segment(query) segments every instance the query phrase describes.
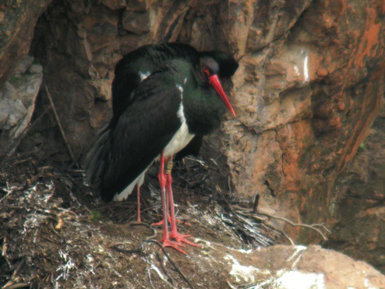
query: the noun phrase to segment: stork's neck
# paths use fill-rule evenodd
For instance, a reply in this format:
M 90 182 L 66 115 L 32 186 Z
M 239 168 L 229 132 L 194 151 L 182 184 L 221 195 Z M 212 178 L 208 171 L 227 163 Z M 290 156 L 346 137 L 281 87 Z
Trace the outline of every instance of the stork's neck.
M 211 86 L 207 83 L 197 83 L 187 81 L 185 86 L 183 102 L 186 119 L 190 131 L 195 134 L 208 134 L 215 128 L 219 127 L 221 119 L 226 110 L 224 105 L 219 97 Z M 196 78 L 199 82 L 199 78 Z
M 215 91 L 208 82 L 207 78 L 203 78 L 199 71 L 198 71 L 190 65 L 186 64 L 186 62 L 179 60 L 173 60 L 167 65 L 167 69 L 170 71 L 178 89 L 180 90 L 184 113 L 189 131 L 193 134 L 198 134 L 202 135 L 210 133 L 211 131 L 219 126 L 222 116 L 225 112 L 226 108 L 222 101 Z

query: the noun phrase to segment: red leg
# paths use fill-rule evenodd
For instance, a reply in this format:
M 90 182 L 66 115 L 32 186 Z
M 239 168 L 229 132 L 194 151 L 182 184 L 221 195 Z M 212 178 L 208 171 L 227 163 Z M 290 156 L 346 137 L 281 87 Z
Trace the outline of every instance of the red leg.
M 137 188 L 137 222 L 140 223 L 142 222 L 141 217 L 141 209 L 140 196 L 140 192 L 141 186 L 138 185 Z
M 172 186 L 172 181 L 171 170 L 170 173 L 166 175 L 166 181 L 167 191 L 168 203 L 170 212 L 171 222 L 171 231 L 169 236 L 174 239 L 179 243 L 185 243 L 192 246 L 201 247 L 201 246 L 192 242 L 186 238 L 192 236 L 190 235 L 185 235 L 178 233 L 177 228 L 177 222 L 175 216 L 175 212 L 173 195 Z
M 175 210 L 172 188 L 172 181 L 171 170 L 169 174 L 167 174 L 165 175 L 170 177 L 167 180 L 166 187 L 167 189 L 168 184 L 170 184 L 170 188 L 169 190 L 171 193 L 171 198 L 169 198 L 168 193 L 167 196 L 168 200 L 169 212 L 168 219 L 171 225 L 171 207 L 173 211 L 173 215 L 175 216 Z M 180 224 L 183 223 L 183 224 L 188 226 L 192 226 L 191 223 L 179 220 L 174 217 L 175 222 Z
M 166 184 L 167 180 L 166 176 L 164 172 L 164 164 L 165 160 L 164 159 L 163 153 L 162 151 L 160 163 L 160 168 L 158 176 L 160 184 L 161 190 L 161 198 L 163 214 L 163 236 L 161 240 L 159 241 L 164 244 L 162 245 L 165 247 L 171 247 L 184 254 L 187 254 L 177 246 L 181 246 L 180 245 L 176 243 L 171 241 L 170 238 L 168 230 L 168 222 L 167 218 L 168 212 L 168 203 L 166 193 Z
M 160 226 L 164 224 L 164 223 L 163 219 L 158 222 L 150 224 L 152 225 L 150 226 Z M 176 223 L 182 223 L 188 226 L 191 226 L 191 223 L 186 222 L 179 220 L 175 219 Z M 171 217 L 169 213 L 168 216 L 168 222 L 171 223 Z M 170 209 L 170 203 L 168 200 L 168 205 Z
M 151 226 L 162 226 L 164 225 L 164 221 L 163 219 L 159 221 L 151 224 Z M 172 223 L 171 222 L 171 218 L 169 214 L 168 215 L 168 222 Z
M 174 209 L 174 201 L 169 199 L 168 194 L 166 195 L 167 197 L 168 211 L 167 218 L 169 223 L 172 223 L 172 219 L 169 211 L 171 207 L 172 208 Z M 172 163 L 173 165 L 172 159 L 167 159 L 169 160 L 165 160 L 165 161 L 169 167 L 166 170 L 170 173 L 167 173 L 166 172 L 165 177 L 169 175 L 170 174 L 170 179 L 171 177 Z M 160 220 L 159 222 L 153 223 L 150 225 L 155 226 L 159 226 L 164 225 L 164 220 Z M 191 226 L 191 224 L 189 223 L 178 220 L 177 221 L 175 217 L 174 219 L 176 223 L 183 223 L 189 226 Z M 172 183 L 172 179 L 171 178 L 170 186 L 171 188 Z M 166 180 L 166 186 L 167 184 L 167 178 Z

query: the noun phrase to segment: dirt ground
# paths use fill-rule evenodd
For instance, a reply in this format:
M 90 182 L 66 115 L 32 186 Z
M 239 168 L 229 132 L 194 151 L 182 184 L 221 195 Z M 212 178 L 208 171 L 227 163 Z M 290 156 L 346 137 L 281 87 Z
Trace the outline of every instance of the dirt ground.
M 224 273 L 226 264 L 218 264 L 216 253 L 223 254 L 223 248 L 233 248 L 241 250 L 287 242 L 279 231 L 270 226 L 265 218 L 252 213 L 252 205 L 235 203 L 230 197 L 209 189 L 206 178 L 208 170 L 213 166 L 194 159 L 188 159 L 176 166 L 174 176 L 174 190 L 177 206 L 177 218 L 183 222 L 179 225 L 180 232 L 193 235 L 190 239 L 202 247 L 185 246 L 186 256 L 169 248 L 162 250 L 158 243 L 162 230 L 146 225 L 135 225 L 136 213 L 136 193 L 126 201 L 105 203 L 84 184 L 82 172 L 78 170 L 59 168 L 54 164 L 48 165 L 29 156 L 17 155 L 2 162 L 0 177 L 0 285 L 8 288 L 218 288 L 229 287 L 228 279 Z M 150 224 L 161 219 L 160 200 L 155 167 L 147 178 L 142 194 L 143 219 L 146 224 Z M 220 244 L 222 249 L 218 251 L 213 250 L 211 244 Z

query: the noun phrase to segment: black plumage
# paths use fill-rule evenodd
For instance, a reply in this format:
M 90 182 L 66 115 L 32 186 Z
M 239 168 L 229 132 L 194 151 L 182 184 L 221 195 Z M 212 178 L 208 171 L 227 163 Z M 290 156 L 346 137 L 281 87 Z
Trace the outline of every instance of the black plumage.
M 108 165 L 111 161 L 112 150 L 116 150 L 118 146 L 122 147 L 123 143 L 114 145 L 111 136 L 113 130 L 117 140 L 123 122 L 132 121 L 131 125 L 135 126 L 137 122 L 143 123 L 149 126 L 152 115 L 143 113 L 144 109 L 140 109 L 142 116 L 141 120 L 132 120 L 131 113 L 139 105 L 155 105 L 156 101 L 166 99 L 164 87 L 159 87 L 159 83 L 163 82 L 162 77 L 168 72 L 167 64 L 176 59 L 182 59 L 189 63 L 193 70 L 199 68 L 200 60 L 209 56 L 218 64 L 217 73 L 224 80 L 229 79 L 237 69 L 238 64 L 230 54 L 219 51 L 213 51 L 199 52 L 188 44 L 172 43 L 154 45 L 145 45 L 125 55 L 117 64 L 115 68 L 115 76 L 112 87 L 113 117 L 107 127 L 99 133 L 98 137 L 88 154 L 86 168 L 88 181 L 101 191 L 104 200 L 110 200 L 128 184 L 132 181 L 133 176 L 141 172 L 142 166 L 138 166 L 134 169 L 129 166 L 121 167 L 116 161 L 114 165 Z M 196 122 L 191 120 L 191 129 L 194 133 L 194 139 L 182 151 L 177 154 L 176 159 L 180 159 L 189 154 L 198 154 L 202 141 L 202 137 L 210 131 L 209 126 L 206 126 L 206 121 Z M 220 118 L 214 115 L 208 116 L 204 114 L 194 116 L 194 113 L 190 113 L 189 118 L 205 118 L 209 117 L 216 122 L 215 127 L 219 125 Z M 145 93 L 153 95 L 153 104 L 145 104 L 141 99 Z M 145 79 L 155 73 L 161 73 L 150 80 Z M 142 82 L 147 87 L 141 87 L 138 91 L 134 92 Z M 174 90 L 168 94 L 171 100 Z M 205 90 L 209 87 L 209 83 L 205 83 Z M 202 110 L 197 106 L 196 111 Z
M 143 81 L 132 92 L 131 96 L 133 100 L 120 115 L 115 122 L 102 132 L 97 142 L 90 152 L 86 169 L 89 182 L 97 187 L 105 200 L 110 200 L 131 183 L 159 156 L 161 152 L 181 126 L 181 120 L 177 117 L 179 107 L 183 104 L 184 115 L 190 133 L 194 135 L 208 133 L 219 125 L 222 116 L 226 109 L 214 90 L 207 81 L 201 81 L 202 77 L 191 64 L 182 59 L 172 59 Z
M 225 52 L 215 50 L 209 51 L 199 52 L 190 45 L 179 43 L 166 43 L 155 45 L 145 45 L 125 55 L 117 64 L 115 68 L 115 77 L 112 86 L 112 93 L 113 115 L 110 125 L 113 125 L 127 106 L 132 102 L 134 95 L 131 94 L 132 90 L 136 88 L 143 79 L 143 77 L 150 75 L 161 66 L 173 59 L 181 58 L 191 63 L 194 67 L 199 65 L 200 59 L 208 56 L 212 58 L 218 63 L 219 67 L 218 74 L 222 81 L 227 81 L 234 73 L 238 67 L 238 64 L 230 54 Z M 176 156 L 177 160 L 181 159 L 187 155 L 198 155 L 202 142 L 203 134 L 196 134 L 193 140 L 180 152 Z
M 119 117 L 121 113 L 131 102 L 135 95 L 131 95 L 132 90 L 136 88 L 144 76 L 149 75 L 156 71 L 170 60 L 180 58 L 185 60 L 195 67 L 199 65 L 199 62 L 202 57 L 208 56 L 212 58 L 218 63 L 219 67 L 218 75 L 222 80 L 230 78 L 238 68 L 238 64 L 230 54 L 225 52 L 215 50 L 211 51 L 198 52 L 196 49 L 189 45 L 180 43 L 165 43 L 156 45 L 145 45 L 127 54 L 116 64 L 115 71 L 115 77 L 113 81 L 112 88 L 113 120 Z
M 159 181 L 161 189 L 163 216 L 162 224 L 164 232 L 161 241 L 164 246 L 170 246 L 183 253 L 179 247 L 182 242 L 195 246 L 199 246 L 186 239 L 187 236 L 178 233 L 175 215 L 172 188 L 171 166 L 174 156 L 192 142 L 200 144 L 202 136 L 209 133 L 218 126 L 227 107 L 235 117 L 235 113 L 221 85 L 218 75 L 228 78 L 232 75 L 237 67 L 237 63 L 227 54 L 219 52 L 198 52 L 190 46 L 179 44 L 163 44 L 165 45 L 146 46 L 126 55 L 116 66 L 112 90 L 113 96 L 113 116 L 109 124 L 101 133 L 88 154 L 86 168 L 87 180 L 98 189 L 105 200 L 124 200 L 137 185 L 138 190 L 138 222 L 140 222 L 140 187 L 143 183 L 146 171 L 155 160 L 160 159 Z M 171 232 L 168 228 L 168 217 L 171 222 Z

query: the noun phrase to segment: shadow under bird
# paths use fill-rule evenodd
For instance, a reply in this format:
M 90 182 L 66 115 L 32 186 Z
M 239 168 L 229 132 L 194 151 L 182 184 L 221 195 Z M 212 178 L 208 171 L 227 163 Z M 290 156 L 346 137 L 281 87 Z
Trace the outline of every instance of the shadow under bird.
M 86 171 L 88 182 L 97 188 L 105 200 L 125 200 L 137 185 L 138 191 L 138 221 L 140 221 L 140 187 L 143 183 L 145 174 L 154 161 L 160 160 L 159 178 L 163 213 L 163 235 L 162 240 L 163 244 L 184 253 L 179 247 L 184 243 L 196 245 L 187 239 L 187 235 L 178 234 L 174 208 L 171 173 L 173 157 L 185 148 L 195 138 L 200 138 L 218 127 L 227 108 L 235 117 L 235 113 L 222 87 L 219 76 L 230 78 L 238 66 L 231 56 L 221 52 L 198 52 L 190 46 L 182 44 L 163 44 L 161 45 L 145 46 L 125 56 L 116 66 L 112 92 L 113 96 L 113 116 L 109 124 L 99 135 L 87 157 Z M 171 224 L 171 232 L 167 231 L 169 219 Z

